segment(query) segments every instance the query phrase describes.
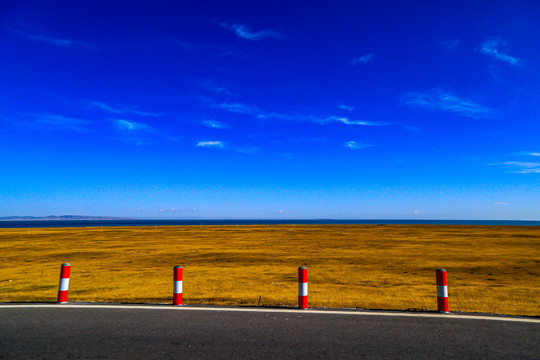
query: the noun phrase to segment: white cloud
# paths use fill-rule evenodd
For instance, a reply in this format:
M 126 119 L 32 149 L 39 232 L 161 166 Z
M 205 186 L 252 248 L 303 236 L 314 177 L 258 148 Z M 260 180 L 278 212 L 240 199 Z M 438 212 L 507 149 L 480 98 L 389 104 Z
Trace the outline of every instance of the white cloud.
M 351 60 L 351 64 L 353 65 L 357 65 L 359 63 L 367 64 L 374 56 L 374 54 L 372 53 L 368 53 L 358 58 Z
M 196 146 L 199 147 L 204 147 L 223 148 L 225 144 L 223 141 L 199 141 Z
M 203 121 L 203 124 L 208 127 L 216 129 L 221 129 L 231 127 L 227 124 L 222 122 L 211 120 L 205 120 L 207 121 Z
M 343 110 L 352 111 L 354 110 L 354 107 L 345 105 L 341 104 L 343 105 L 339 105 L 338 108 Z
M 162 116 L 159 114 L 140 110 L 135 107 L 121 107 L 123 108 L 114 107 L 105 103 L 98 101 L 89 101 L 88 105 L 110 113 L 117 114 L 126 114 L 142 116 L 147 117 L 155 117 Z
M 509 161 L 511 162 L 506 162 L 502 164 L 503 166 L 513 170 L 510 172 L 526 174 L 535 173 L 540 173 L 540 163 L 533 162 L 529 162 Z
M 349 141 L 344 143 L 345 147 L 346 147 L 353 150 L 365 149 L 366 148 L 371 147 L 374 145 L 365 144 L 361 144 L 355 141 Z
M 90 130 L 88 126 L 90 125 L 90 121 L 82 119 L 74 118 L 54 114 L 56 115 L 40 115 L 32 116 L 36 123 L 43 126 L 46 126 L 47 128 L 54 127 L 54 129 L 60 129 L 73 131 L 80 132 L 85 132 Z
M 508 204 L 504 202 L 495 202 L 495 205 L 500 206 L 507 206 Z
M 153 130 L 150 126 L 136 122 L 123 119 L 114 119 L 114 121 L 119 129 L 123 131 L 134 132 L 145 132 L 149 133 L 154 131 Z
M 222 22 L 221 26 L 225 28 L 229 29 L 235 32 L 237 36 L 238 36 L 244 39 L 250 40 L 257 41 L 270 38 L 279 39 L 283 38 L 283 36 L 277 32 L 273 30 L 267 29 L 257 31 L 253 31 L 248 27 L 240 24 L 236 24 L 230 25 Z
M 423 107 L 433 111 L 437 111 L 450 112 L 460 116 L 472 118 L 480 118 L 488 115 L 493 111 L 489 108 L 481 105 L 467 99 L 460 98 L 448 92 L 439 89 L 435 89 L 424 92 L 412 92 L 404 94 L 405 103 L 408 105 Z
M 349 119 L 345 117 L 340 117 L 332 116 L 328 118 L 328 120 L 333 121 L 337 121 L 343 123 L 347 125 L 351 125 L 370 126 L 384 126 L 388 125 L 388 123 L 380 122 L 374 122 L 359 120 L 349 120 Z
M 540 152 L 521 152 L 519 153 L 515 154 L 517 155 L 530 156 L 540 157 Z
M 117 114 L 122 112 L 120 110 L 113 108 L 110 106 L 104 103 L 97 101 L 92 101 L 88 104 L 91 106 L 108 112 Z
M 511 65 L 518 65 L 520 62 L 518 58 L 509 55 L 503 51 L 507 44 L 505 40 L 499 37 L 493 37 L 485 40 L 482 44 L 479 51 L 484 54 L 491 55 L 496 59 L 507 63 Z
M 261 111 L 255 107 L 242 104 L 238 103 L 221 103 L 214 106 L 224 110 L 235 113 L 242 114 L 252 115 L 256 115 L 261 113 Z
M 254 116 L 260 119 L 274 119 L 298 121 L 309 121 L 321 124 L 325 124 L 333 122 L 340 122 L 349 125 L 372 126 L 386 126 L 391 124 L 384 122 L 375 122 L 359 120 L 351 120 L 345 117 L 330 115 L 297 114 L 288 114 L 273 112 L 266 112 L 261 110 L 255 106 L 251 106 L 239 103 L 222 103 L 213 106 L 230 112 Z
M 209 90 L 218 94 L 221 94 L 229 96 L 233 96 L 234 94 L 227 88 L 222 86 L 216 85 L 213 81 L 207 80 L 202 80 L 197 83 L 197 84 L 205 89 Z
M 64 38 L 59 38 L 41 34 L 30 33 L 22 31 L 16 30 L 11 30 L 15 33 L 31 41 L 40 42 L 63 48 L 74 48 L 74 47 L 91 49 L 91 46 L 81 41 Z

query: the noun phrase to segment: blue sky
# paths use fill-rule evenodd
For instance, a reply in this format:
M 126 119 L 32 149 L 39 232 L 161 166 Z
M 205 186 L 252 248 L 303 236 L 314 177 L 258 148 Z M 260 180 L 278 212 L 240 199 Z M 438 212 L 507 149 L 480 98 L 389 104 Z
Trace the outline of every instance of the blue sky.
M 3 1 L 0 5 L 0 159 L 0 216 L 78 214 L 146 218 L 518 219 L 540 220 L 540 2 L 518 1 L 456 1 L 448 3 L 429 1 L 295 1 L 247 2 L 116 1 Z

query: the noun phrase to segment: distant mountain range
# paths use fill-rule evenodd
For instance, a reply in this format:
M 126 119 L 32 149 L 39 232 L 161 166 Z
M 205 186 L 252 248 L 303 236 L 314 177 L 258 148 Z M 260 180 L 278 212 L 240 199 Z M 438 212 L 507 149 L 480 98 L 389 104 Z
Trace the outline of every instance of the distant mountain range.
M 123 220 L 126 218 L 106 217 L 96 216 L 74 215 L 63 215 L 59 216 L 53 215 L 43 217 L 25 216 L 18 216 L 0 217 L 0 221 L 12 221 L 23 220 L 27 221 L 32 220 Z

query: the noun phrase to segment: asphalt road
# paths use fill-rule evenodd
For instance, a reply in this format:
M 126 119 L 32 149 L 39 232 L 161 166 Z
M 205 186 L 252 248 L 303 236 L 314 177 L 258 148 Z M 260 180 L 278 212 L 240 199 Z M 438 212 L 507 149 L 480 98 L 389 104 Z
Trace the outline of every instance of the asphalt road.
M 399 359 L 403 358 L 426 359 L 442 358 L 461 359 L 540 359 L 540 321 L 532 322 L 498 321 L 480 319 L 454 318 L 442 315 L 434 317 L 414 316 L 376 316 L 372 314 L 339 314 L 304 311 L 245 311 L 221 311 L 217 309 L 158 307 L 137 307 L 101 308 L 94 306 L 78 307 L 67 305 L 40 307 L 30 307 L 23 305 L 0 306 L 0 358 L 11 359 L 345 359 Z

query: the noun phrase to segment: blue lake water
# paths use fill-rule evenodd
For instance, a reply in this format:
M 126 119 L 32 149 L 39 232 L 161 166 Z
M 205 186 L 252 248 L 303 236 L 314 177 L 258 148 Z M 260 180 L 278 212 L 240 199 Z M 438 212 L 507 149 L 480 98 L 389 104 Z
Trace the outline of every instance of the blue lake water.
M 365 224 L 404 225 L 424 224 L 422 225 L 490 225 L 513 226 L 540 226 L 540 221 L 519 221 L 509 220 L 505 221 L 497 220 L 376 220 L 350 220 L 328 219 L 307 219 L 285 220 L 266 220 L 262 219 L 242 220 L 236 220 L 232 219 L 224 220 L 154 220 L 146 219 L 142 220 L 134 219 L 126 220 L 30 220 L 8 221 L 0 221 L 0 228 L 36 228 L 77 227 L 121 226 L 166 226 L 235 225 L 316 225 L 345 224 L 343 225 Z

